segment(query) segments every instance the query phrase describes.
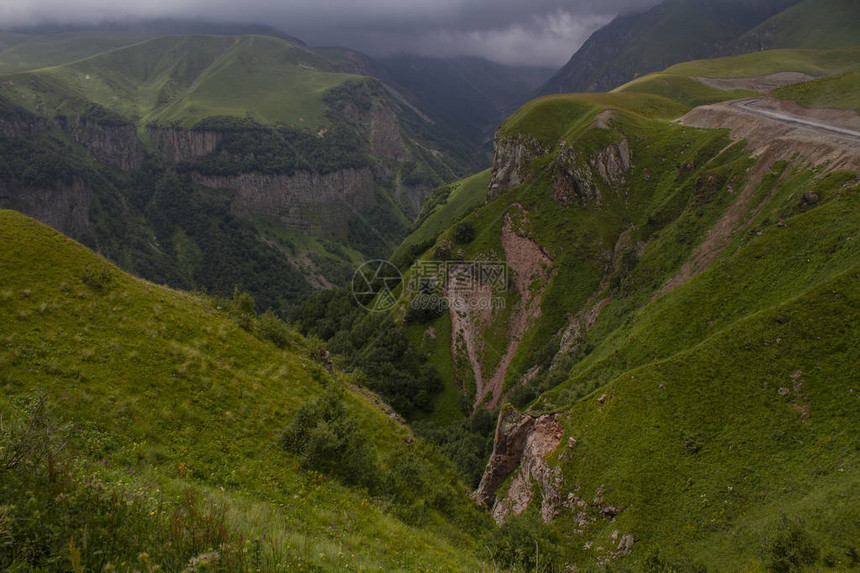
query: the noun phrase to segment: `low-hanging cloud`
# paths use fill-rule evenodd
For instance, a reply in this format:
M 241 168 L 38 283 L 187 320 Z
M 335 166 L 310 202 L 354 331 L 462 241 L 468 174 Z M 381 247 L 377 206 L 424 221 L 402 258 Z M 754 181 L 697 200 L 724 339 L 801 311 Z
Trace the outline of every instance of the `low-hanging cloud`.
M 203 19 L 224 22 L 259 23 L 272 25 L 313 45 L 345 45 L 377 55 L 401 52 L 440 56 L 476 55 L 507 63 L 559 66 L 564 63 L 591 33 L 618 13 L 642 9 L 655 4 L 656 0 L 251 0 L 239 3 L 234 0 L 75 0 L 5 0 L 0 5 L 0 21 L 5 28 L 43 24 L 79 24 L 156 18 Z

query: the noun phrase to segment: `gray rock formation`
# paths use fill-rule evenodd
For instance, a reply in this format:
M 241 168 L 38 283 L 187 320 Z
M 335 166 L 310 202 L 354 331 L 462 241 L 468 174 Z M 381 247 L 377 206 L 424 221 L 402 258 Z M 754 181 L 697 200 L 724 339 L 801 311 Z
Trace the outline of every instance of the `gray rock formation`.
M 550 150 L 548 146 L 534 138 L 523 134 L 507 137 L 498 130 L 494 140 L 494 154 L 488 196 L 488 200 L 492 200 L 500 194 L 518 186 L 527 179 L 529 162 L 537 158 L 547 155 Z
M 560 468 L 548 466 L 545 458 L 558 447 L 562 439 L 563 429 L 558 423 L 555 415 L 544 415 L 537 417 L 521 414 L 512 408 L 504 408 L 500 416 L 495 438 L 494 450 L 475 496 L 477 501 L 492 510 L 493 517 L 500 524 L 510 513 L 519 514 L 527 508 L 531 500 L 536 482 L 541 494 L 541 513 L 544 520 L 548 522 L 556 518 L 563 507 L 560 490 L 563 485 Z M 516 473 L 512 479 L 506 495 L 502 498 L 497 498 L 496 493 L 499 487 L 516 469 Z
M 287 227 L 304 231 L 329 235 L 334 231 L 345 228 L 346 223 L 358 213 L 371 207 L 374 200 L 374 177 L 371 168 L 345 169 L 322 175 L 301 170 L 292 175 L 280 174 L 245 173 L 234 176 L 218 176 L 194 174 L 193 178 L 196 183 L 212 188 L 234 191 L 231 209 L 234 214 L 241 217 L 258 217 L 281 222 Z

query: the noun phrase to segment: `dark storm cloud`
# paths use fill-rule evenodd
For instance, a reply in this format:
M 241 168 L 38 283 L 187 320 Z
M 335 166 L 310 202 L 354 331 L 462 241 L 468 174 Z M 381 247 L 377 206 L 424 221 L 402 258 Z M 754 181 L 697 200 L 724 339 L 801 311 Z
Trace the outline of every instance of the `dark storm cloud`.
M 503 62 L 561 65 L 595 29 L 618 13 L 646 8 L 657 0 L 315 0 L 135 0 L 3 0 L 0 4 L 0 21 L 6 27 L 44 23 L 77 23 L 146 18 L 203 18 L 211 20 L 263 23 L 273 25 L 314 45 L 327 44 L 347 45 L 375 54 L 407 51 L 442 56 L 466 54 L 483 56 Z

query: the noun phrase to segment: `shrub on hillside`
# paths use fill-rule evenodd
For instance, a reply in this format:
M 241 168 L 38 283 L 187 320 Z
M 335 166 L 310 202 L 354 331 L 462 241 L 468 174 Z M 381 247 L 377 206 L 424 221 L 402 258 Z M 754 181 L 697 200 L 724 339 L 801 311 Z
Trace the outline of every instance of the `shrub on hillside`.
M 762 547 L 762 557 L 768 570 L 780 573 L 787 573 L 805 570 L 808 566 L 817 562 L 819 558 L 819 550 L 799 520 L 782 515 L 780 522 L 766 538 Z
M 111 471 L 103 471 L 74 446 L 78 432 L 58 424 L 44 396 L 39 394 L 13 401 L 12 408 L 4 410 L 0 431 L 0 571 L 111 571 L 130 563 L 128 570 L 149 571 L 182 571 L 195 557 L 217 548 L 217 571 L 246 571 L 250 569 L 241 535 L 228 527 L 224 505 L 205 499 L 194 490 L 188 489 L 178 499 L 170 499 L 148 487 L 111 481 Z
M 347 371 L 360 371 L 356 381 L 379 394 L 399 413 L 408 418 L 418 410 L 429 410 L 432 406 L 432 396 L 442 389 L 442 381 L 437 371 L 411 342 L 405 330 L 397 325 L 389 314 L 369 313 L 359 306 L 348 289 L 333 289 L 316 293 L 291 317 L 297 327 L 307 336 L 315 336 L 327 341 L 329 351 L 343 356 L 334 361 L 344 363 Z
M 91 265 L 85 268 L 81 273 L 81 281 L 87 286 L 95 291 L 102 292 L 110 288 L 114 281 L 114 276 L 110 267 L 107 263 L 96 265 Z
M 527 512 L 509 517 L 492 537 L 488 548 L 492 554 L 494 561 L 503 567 L 517 570 L 534 571 L 544 570 L 549 564 L 554 571 L 554 565 L 561 565 L 561 541 L 556 533 L 532 510 Z
M 458 244 L 463 245 L 471 243 L 475 239 L 476 233 L 474 225 L 471 221 L 465 221 L 456 225 L 454 231 L 454 241 Z
M 348 484 L 372 488 L 379 482 L 375 453 L 363 438 L 354 419 L 349 415 L 344 405 L 343 387 L 331 382 L 324 392 L 316 399 L 301 406 L 281 436 L 281 444 L 288 451 L 296 455 L 303 468 L 322 472 L 340 479 Z
M 299 335 L 293 330 L 283 321 L 275 315 L 273 311 L 268 310 L 258 318 L 256 322 L 255 332 L 258 338 L 271 342 L 280 348 L 286 348 L 292 345 L 298 341 Z

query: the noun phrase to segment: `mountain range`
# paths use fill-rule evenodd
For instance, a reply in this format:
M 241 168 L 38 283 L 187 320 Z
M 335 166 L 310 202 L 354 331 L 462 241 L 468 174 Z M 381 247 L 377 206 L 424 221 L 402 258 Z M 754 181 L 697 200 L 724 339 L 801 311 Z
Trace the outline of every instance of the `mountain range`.
M 163 21 L 139 26 L 5 32 L 0 37 L 0 567 L 5 570 L 194 571 L 366 570 L 371 571 L 843 571 L 860 565 L 857 365 L 860 360 L 860 208 L 860 48 L 854 0 L 671 0 L 639 14 L 623 15 L 593 34 L 562 71 L 504 66 L 475 58 L 439 59 L 404 55 L 375 59 L 348 48 L 317 48 L 264 27 L 232 29 Z

